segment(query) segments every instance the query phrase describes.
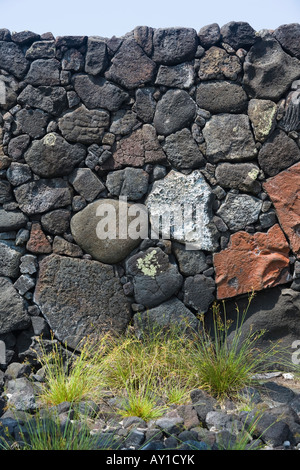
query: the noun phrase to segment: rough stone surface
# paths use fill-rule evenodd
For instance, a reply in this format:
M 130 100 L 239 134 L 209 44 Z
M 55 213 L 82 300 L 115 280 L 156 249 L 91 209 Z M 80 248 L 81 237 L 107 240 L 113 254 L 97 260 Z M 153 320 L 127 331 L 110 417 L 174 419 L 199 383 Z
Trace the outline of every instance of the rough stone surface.
M 300 151 L 295 141 L 290 138 L 280 129 L 276 129 L 266 141 L 259 152 L 258 160 L 261 167 L 267 176 L 274 176 L 282 171 L 296 163 L 300 160 Z
M 223 114 L 213 116 L 206 124 L 203 130 L 203 135 L 206 142 L 206 158 L 213 163 L 223 160 L 233 161 L 237 161 L 251 160 L 257 155 L 257 151 L 251 130 L 249 118 L 243 114 L 231 115 L 233 114 Z
M 172 65 L 184 62 L 191 59 L 195 53 L 197 46 L 197 34 L 195 30 L 191 28 L 159 28 L 154 31 L 153 40 L 153 55 L 152 57 L 155 62 L 166 65 Z
M 199 313 L 206 313 L 215 298 L 214 294 L 215 292 L 215 283 L 213 279 L 202 274 L 196 274 L 198 275 L 187 277 L 185 280 L 183 289 L 184 297 L 184 304 L 191 308 L 193 310 Z
M 300 48 L 299 44 L 300 36 L 300 23 L 292 23 L 290 24 L 285 24 L 280 26 L 274 31 L 274 35 L 277 40 L 281 45 L 284 50 L 291 55 L 297 57 L 295 58 L 300 59 Z
M 23 53 L 21 48 L 16 44 L 5 41 L 0 41 L 0 57 L 1 67 L 8 72 L 12 73 L 13 75 L 19 79 L 23 78 L 29 66 L 29 63 L 25 57 Z
M 236 189 L 245 192 L 249 192 L 254 194 L 258 194 L 261 190 L 261 183 L 257 180 L 260 173 L 260 168 L 256 164 L 252 163 L 229 163 L 225 162 L 217 165 L 215 176 L 218 183 L 224 188 Z
M 196 104 L 186 91 L 182 90 L 168 90 L 157 104 L 157 105 L 154 117 L 154 125 L 158 134 L 167 135 L 171 134 L 189 125 L 195 116 L 196 110 Z
M 245 194 L 240 194 L 228 193 L 224 202 L 221 206 L 217 213 L 224 221 L 227 225 L 230 230 L 236 231 L 240 230 L 245 229 L 247 225 L 253 223 L 257 221 L 261 210 L 262 204 L 261 200 L 253 196 Z
M 176 168 L 180 170 L 183 169 L 191 169 L 203 167 L 205 165 L 206 161 L 196 142 L 195 142 L 189 129 L 185 128 L 173 134 L 167 136 L 163 144 L 163 149 L 166 154 L 168 161 Z
M 104 199 L 95 201 L 88 205 L 81 211 L 74 215 L 71 221 L 71 231 L 74 238 L 78 245 L 95 259 L 104 263 L 114 264 L 119 262 L 126 258 L 130 253 L 141 241 L 139 238 L 135 239 L 130 237 L 129 229 L 130 223 L 136 218 L 127 214 L 130 206 L 126 202 L 121 200 Z M 96 229 L 101 222 L 100 232 Z M 121 225 L 118 223 L 121 216 Z M 127 224 L 125 217 L 128 215 Z M 104 215 L 107 210 L 108 214 Z
M 116 111 L 128 97 L 127 93 L 119 87 L 105 79 L 101 77 L 81 74 L 76 74 L 74 77 L 74 88 L 80 98 L 88 109 L 94 109 L 103 108 L 109 111 Z
M 287 132 L 294 131 L 298 131 L 300 124 L 300 92 L 297 84 L 297 90 L 290 92 L 287 97 L 284 104 L 283 115 L 281 119 L 279 120 L 278 127 L 283 130 Z
M 169 66 L 161 65 L 158 70 L 157 76 L 155 82 L 156 85 L 165 86 L 173 88 L 189 89 L 194 83 L 195 73 L 193 65 L 189 63 L 184 63 L 173 66 Z
M 26 164 L 24 164 L 16 162 L 12 162 L 10 166 L 7 171 L 6 175 L 8 180 L 13 186 L 17 186 L 24 183 L 28 182 L 32 177 L 32 173 L 29 166 Z
M 33 138 L 40 138 L 44 136 L 46 132 L 45 129 L 50 119 L 48 115 L 43 111 L 38 109 L 30 110 L 23 109 L 16 113 L 15 120 L 15 125 L 16 129 L 14 132 L 20 132 L 28 135 Z
M 218 24 L 217 23 L 213 23 L 208 25 L 204 26 L 199 30 L 198 35 L 201 46 L 205 48 L 209 48 L 212 46 L 217 45 L 221 38 L 220 28 Z
M 71 215 L 69 210 L 65 209 L 58 209 L 53 211 L 48 212 L 42 215 L 41 220 L 41 224 L 44 230 L 49 233 L 55 235 L 62 234 L 68 230 L 70 222 L 70 217 Z
M 49 210 L 63 207 L 69 205 L 71 202 L 71 193 L 67 183 L 62 179 L 59 178 L 55 179 L 41 179 L 37 181 L 26 183 L 15 188 L 14 193 L 17 201 L 22 211 L 26 214 L 30 215 L 43 213 Z
M 207 110 L 214 114 L 223 113 L 235 113 L 239 114 L 244 112 L 247 108 L 248 100 L 246 93 L 240 85 L 234 82 L 226 81 L 209 81 L 200 83 L 197 88 L 196 101 L 199 107 Z
M 33 86 L 51 86 L 60 85 L 60 62 L 56 59 L 38 59 L 32 62 L 29 70 L 24 80 L 29 84 Z
M 66 113 L 63 117 L 59 119 L 58 126 L 64 138 L 70 142 L 76 142 L 89 145 L 95 143 L 100 143 L 106 129 L 108 129 L 110 117 L 108 112 L 104 110 L 88 110 L 83 106 L 81 106 L 70 113 Z
M 206 262 L 206 257 L 203 251 L 197 250 L 187 250 L 185 246 L 177 242 L 172 242 L 172 251 L 173 251 L 178 263 L 179 269 L 182 274 L 186 276 L 193 276 L 202 272 L 209 267 Z
M 273 101 L 267 100 L 253 99 L 249 101 L 248 108 L 248 115 L 251 122 L 255 137 L 259 142 L 264 142 L 275 128 L 276 122 L 277 106 Z
M 137 44 L 135 40 L 129 39 L 123 42 L 117 53 L 112 60 L 112 64 L 108 71 L 104 74 L 106 78 L 130 90 L 153 82 L 156 69 L 156 65 L 143 51 L 141 47 Z
M 21 330 L 27 328 L 30 324 L 30 319 L 25 309 L 25 302 L 13 286 L 12 282 L 5 277 L 0 277 L 0 323 L 0 333 L 3 334 L 8 333 L 15 330 Z
M 88 38 L 87 45 L 87 49 L 85 61 L 85 70 L 88 74 L 95 75 L 102 74 L 108 66 L 108 61 L 107 46 L 103 39 L 99 37 L 93 36 Z
M 36 222 L 35 221 L 32 225 L 30 233 L 30 237 L 28 241 L 26 246 L 27 250 L 34 254 L 48 254 L 52 252 L 52 249 L 51 244 L 47 238 L 41 227 L 40 223 Z
M 178 327 L 182 330 L 191 329 L 196 331 L 199 326 L 198 321 L 193 313 L 178 299 L 175 297 L 164 302 L 160 305 L 147 310 L 146 312 L 136 313 L 134 316 L 134 324 L 135 332 L 139 338 L 145 334 L 153 332 L 157 327 L 162 328 Z
M 161 163 L 166 161 L 166 156 L 158 140 L 155 128 L 149 124 L 145 124 L 142 128 L 137 130 L 130 135 L 125 137 L 117 142 L 116 148 L 111 157 L 101 165 L 101 170 L 115 170 L 123 168 L 127 166 L 141 167 L 145 164 Z
M 257 41 L 252 47 L 246 57 L 244 64 L 244 75 L 243 82 L 246 90 L 252 98 L 266 99 L 278 101 L 283 94 L 288 90 L 293 81 L 300 77 L 300 65 L 298 59 L 292 57 L 285 53 L 276 39 L 271 36 L 266 36 Z
M 123 170 L 119 170 L 112 172 L 107 175 L 106 184 L 108 190 L 112 196 L 126 196 L 130 200 L 134 201 L 140 199 L 147 193 L 148 189 L 149 174 L 145 171 L 141 169 L 134 168 L 130 168 L 130 167 Z
M 255 30 L 246 22 L 238 22 L 232 21 L 222 26 L 220 30 L 223 42 L 229 44 L 233 49 L 237 50 L 240 48 L 248 49 L 255 43 L 256 37 Z
M 0 240 L 0 276 L 5 276 L 15 278 L 18 276 L 19 270 L 20 259 L 23 254 L 24 256 L 24 248 L 16 246 L 15 243 L 9 240 Z
M 79 163 L 85 159 L 86 154 L 86 150 L 78 144 L 73 145 L 69 143 L 57 133 L 48 133 L 43 139 L 34 141 L 29 148 L 24 156 L 26 162 L 30 167 L 34 173 L 42 177 L 49 178 L 60 176 L 68 175 Z
M 253 291 L 259 291 L 263 289 L 286 283 L 290 280 L 289 265 L 289 247 L 283 232 L 278 225 L 274 225 L 267 233 L 257 233 L 253 235 L 243 232 L 236 233 L 231 236 L 229 246 L 224 250 L 219 253 L 214 253 L 214 265 L 216 273 L 216 277 L 217 295 L 218 299 L 224 299 Z
M 27 105 L 36 108 L 38 108 L 55 116 L 59 116 L 68 107 L 67 94 L 66 90 L 62 87 L 57 86 L 55 87 L 47 86 L 33 87 L 32 85 L 28 85 L 18 96 L 18 102 L 24 105 Z
M 230 55 L 224 50 L 219 47 L 213 46 L 207 50 L 204 55 L 200 60 L 200 65 L 198 75 L 201 80 L 218 80 L 222 79 L 235 80 L 239 77 L 238 76 L 242 71 L 242 66 L 240 61 L 237 56 Z
M 7 211 L 2 208 L 0 208 L 0 231 L 3 232 L 9 231 L 18 230 L 25 226 L 28 220 L 27 216 L 22 212 L 18 210 L 12 211 Z
M 145 203 L 148 210 L 149 211 L 152 233 L 159 235 L 159 218 L 163 217 L 163 230 L 162 237 L 166 239 L 171 239 L 184 243 L 192 249 L 189 244 L 194 245 L 194 249 L 212 250 L 215 245 L 215 234 L 211 226 L 212 214 L 213 193 L 199 170 L 195 170 L 189 175 L 185 175 L 177 171 L 173 170 L 164 178 L 154 182 L 152 189 L 147 198 Z M 196 215 L 191 214 L 193 205 L 197 208 Z
M 114 331 L 120 333 L 125 329 L 130 318 L 129 304 L 124 294 L 119 280 L 114 275 L 113 267 L 95 261 L 71 258 L 57 255 L 51 255 L 40 262 L 39 273 L 34 296 L 36 302 L 50 326 L 60 340 L 66 342 L 71 348 L 88 335 L 100 336 L 108 331 Z
M 289 243 L 294 253 L 299 256 L 300 250 L 300 240 L 299 236 L 300 218 L 300 205 L 298 195 L 298 189 L 300 169 L 300 165 L 299 163 L 273 177 L 268 179 L 263 185 L 274 205 L 281 226 L 289 241 Z
M 76 168 L 72 173 L 69 178 L 69 180 L 73 187 L 81 196 L 85 198 L 86 201 L 91 202 L 96 199 L 99 194 L 105 190 L 105 186 L 102 182 L 91 169 L 87 168 Z
M 128 276 L 132 278 L 135 301 L 143 305 L 148 308 L 154 307 L 169 299 L 178 292 L 182 284 L 182 277 L 178 270 L 177 265 L 170 263 L 169 258 L 160 248 L 150 248 L 144 252 L 131 256 L 126 262 L 126 272 Z

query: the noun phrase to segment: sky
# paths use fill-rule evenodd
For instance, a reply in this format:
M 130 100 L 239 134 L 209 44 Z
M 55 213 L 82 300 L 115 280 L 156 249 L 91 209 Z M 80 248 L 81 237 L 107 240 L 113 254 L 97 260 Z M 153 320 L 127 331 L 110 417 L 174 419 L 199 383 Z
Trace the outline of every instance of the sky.
M 0 8 L 1 28 L 6 28 L 13 32 L 28 30 L 40 34 L 52 32 L 55 37 L 65 35 L 78 35 L 110 37 L 115 36 L 119 37 L 131 31 L 137 26 L 150 26 L 154 28 L 177 27 L 192 27 L 198 32 L 201 27 L 213 23 L 218 23 L 220 27 L 230 21 L 246 21 L 257 31 L 264 29 L 275 29 L 282 24 L 295 23 L 300 23 L 300 0 L 251 0 L 247 1 L 237 0 L 147 0 L 13 0 L 0 0 Z

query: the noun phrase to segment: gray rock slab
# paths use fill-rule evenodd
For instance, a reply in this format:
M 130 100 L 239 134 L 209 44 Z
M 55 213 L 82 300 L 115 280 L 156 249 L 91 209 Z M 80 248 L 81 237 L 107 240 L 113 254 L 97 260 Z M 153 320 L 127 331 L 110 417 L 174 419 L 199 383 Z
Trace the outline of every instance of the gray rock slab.
M 228 193 L 224 202 L 221 206 L 217 213 L 224 221 L 230 230 L 236 231 L 245 229 L 246 226 L 253 223 L 257 221 L 261 210 L 262 204 L 261 200 L 253 196 L 245 194 L 238 194 Z
M 25 329 L 30 326 L 30 318 L 26 311 L 24 301 L 17 291 L 14 287 L 12 281 L 5 277 L 0 277 L 0 333 L 5 334 L 16 330 L 20 330 Z

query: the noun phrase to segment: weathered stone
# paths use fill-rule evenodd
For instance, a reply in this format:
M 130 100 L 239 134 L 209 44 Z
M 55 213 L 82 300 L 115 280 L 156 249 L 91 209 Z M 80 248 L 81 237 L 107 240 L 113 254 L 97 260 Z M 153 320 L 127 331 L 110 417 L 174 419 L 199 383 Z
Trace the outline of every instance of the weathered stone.
M 203 167 L 205 165 L 206 161 L 198 146 L 192 136 L 190 130 L 185 128 L 173 134 L 167 136 L 163 144 L 163 149 L 167 156 L 168 161 L 176 168 L 180 170 L 183 169 L 191 169 Z
M 72 173 L 69 178 L 69 180 L 73 187 L 81 196 L 85 198 L 86 201 L 91 202 L 96 199 L 96 197 L 106 188 L 102 182 L 91 169 L 87 168 L 76 168 Z
M 14 193 L 17 201 L 22 211 L 29 215 L 37 214 L 46 212 L 52 209 L 60 208 L 71 204 L 72 197 L 70 189 L 66 181 L 59 179 L 41 179 L 37 181 L 26 183 L 15 188 Z
M 139 338 L 146 334 L 155 332 L 157 327 L 165 331 L 169 328 L 179 327 L 182 333 L 186 330 L 190 329 L 196 331 L 199 325 L 199 323 L 194 314 L 178 299 L 175 297 L 164 302 L 159 306 L 149 309 L 145 312 L 137 313 L 133 316 L 135 333 Z
M 160 248 L 150 248 L 144 252 L 141 252 L 129 258 L 126 262 L 126 274 L 131 277 L 134 288 L 134 294 L 136 303 L 140 303 L 148 308 L 154 307 L 171 298 L 180 288 L 182 284 L 182 277 L 177 268 L 177 264 L 171 264 L 168 255 L 163 252 Z
M 228 81 L 209 81 L 207 82 L 201 82 L 197 88 L 196 101 L 199 107 L 209 111 L 213 114 L 224 113 L 243 113 L 247 108 L 248 99 L 246 94 L 241 85 Z
M 12 196 L 12 190 L 11 185 L 8 181 L 2 180 L 0 180 L 0 204 L 4 204 L 4 203 L 12 201 L 13 197 Z
M 201 28 L 198 33 L 199 40 L 201 45 L 205 48 L 209 48 L 212 46 L 217 45 L 221 38 L 220 29 L 219 25 L 216 23 L 212 23 Z
M 278 121 L 278 127 L 282 129 L 287 132 L 299 130 L 300 124 L 300 91 L 298 88 L 297 90 L 290 92 L 287 97 L 285 101 L 282 118 Z
M 23 274 L 29 274 L 31 275 L 36 273 L 38 269 L 38 264 L 37 257 L 34 255 L 30 254 L 26 254 L 20 258 L 21 263 L 20 264 L 20 272 Z
M 187 277 L 185 280 L 183 288 L 184 298 L 184 304 L 191 308 L 199 313 L 206 313 L 212 303 L 215 299 L 215 283 L 213 279 L 202 274 L 196 274 L 198 275 Z
M 37 222 L 33 222 L 32 225 L 30 233 L 30 237 L 26 245 L 26 249 L 32 253 L 35 254 L 48 254 L 52 252 L 52 248 L 50 243 L 42 229 L 41 225 Z
M 133 111 L 123 110 L 118 110 L 112 118 L 110 129 L 109 129 L 112 134 L 119 135 L 124 135 L 128 134 L 142 125 L 138 120 L 137 115 Z
M 153 37 L 154 29 L 150 27 L 146 26 L 138 26 L 134 29 L 133 36 L 135 40 L 142 48 L 145 53 L 149 56 L 151 56 L 153 48 Z
M 215 175 L 217 182 L 224 188 L 235 189 L 246 192 L 257 194 L 261 191 L 261 183 L 257 179 L 260 173 L 260 168 L 256 164 L 250 163 L 229 163 L 225 162 L 217 165 Z
M 23 254 L 24 256 L 24 248 L 16 246 L 14 242 L 9 240 L 0 240 L 0 276 L 5 276 L 15 278 L 18 276 L 19 270 L 20 259 Z
M 142 126 L 142 128 L 137 130 L 130 135 L 118 141 L 115 152 L 113 153 L 112 157 L 105 161 L 103 165 L 101 165 L 101 170 L 114 170 L 129 166 L 137 167 L 141 167 L 148 163 L 162 163 L 166 161 L 166 155 L 161 147 L 156 134 L 155 128 L 151 124 L 146 124 Z
M 62 59 L 62 70 L 72 71 L 73 72 L 77 72 L 81 71 L 84 67 L 84 57 L 81 52 L 76 49 L 70 49 L 65 52 L 65 53 Z
M 146 123 L 152 123 L 154 115 L 156 106 L 156 102 L 153 97 L 154 88 L 150 88 L 144 87 L 146 88 L 137 88 L 135 95 L 135 102 L 134 109 L 139 119 Z
M 177 89 L 178 90 L 168 90 L 157 104 L 153 122 L 158 134 L 166 135 L 171 134 L 189 125 L 195 116 L 196 110 L 196 104 L 186 91 Z
M 245 229 L 246 226 L 257 221 L 259 216 L 262 204 L 261 200 L 249 195 L 245 194 L 235 194 L 229 193 L 226 197 L 225 202 L 221 206 L 217 213 L 224 221 L 230 230 L 235 231 Z
M 77 144 L 72 145 L 57 133 L 48 133 L 42 140 L 34 140 L 24 156 L 26 162 L 30 167 L 34 173 L 42 177 L 52 178 L 51 177 L 67 175 L 74 169 L 76 165 L 85 159 L 86 151 L 81 145 Z
M 135 232 L 135 230 L 130 231 L 130 223 L 134 221 L 136 217 L 129 215 L 130 205 L 121 200 L 104 199 L 95 201 L 89 204 L 82 210 L 73 216 L 71 220 L 71 231 L 75 241 L 84 251 L 92 256 L 95 260 L 110 264 L 118 263 L 127 257 L 135 247 L 139 244 L 141 240 Z M 137 235 L 136 239 L 131 235 Z
M 212 206 L 214 197 L 212 191 L 199 170 L 194 170 L 190 175 L 185 175 L 172 169 L 166 177 L 154 182 L 152 189 L 147 198 L 145 203 L 149 213 L 153 238 L 159 238 L 160 233 L 159 226 L 162 217 L 162 226 L 161 237 L 164 239 L 172 239 L 183 243 L 190 249 L 202 249 L 210 251 L 214 249 L 215 243 L 215 230 L 212 225 Z M 196 209 L 196 214 L 191 213 L 194 206 Z
M 253 99 L 249 101 L 248 110 L 248 114 L 254 131 L 255 139 L 260 142 L 264 142 L 275 128 L 276 123 L 277 105 L 273 101 L 267 100 L 263 100 Z
M 88 109 L 94 109 L 103 108 L 109 111 L 117 111 L 125 100 L 128 98 L 128 94 L 117 86 L 101 77 L 94 77 L 89 75 L 77 74 L 74 77 L 74 88 L 80 98 Z
M 299 236 L 300 218 L 300 204 L 297 197 L 300 172 L 300 163 L 298 163 L 286 170 L 273 177 L 268 179 L 263 185 L 264 188 L 274 205 L 279 222 L 290 243 L 291 248 L 298 257 L 300 253 L 300 240 Z
M 108 111 L 104 110 L 89 110 L 84 107 L 86 106 L 81 106 L 71 112 L 67 113 L 60 118 L 58 122 L 58 126 L 64 138 L 70 142 L 78 142 L 84 144 L 100 143 L 106 129 L 109 125 L 110 117 Z
M 8 278 L 4 277 L 0 277 L 0 333 L 5 334 L 17 330 L 21 330 L 27 328 L 30 324 L 30 318 L 27 313 L 25 309 L 25 305 L 23 300 L 14 287 L 12 283 Z
M 300 151 L 295 141 L 288 137 L 282 130 L 276 129 L 264 143 L 259 153 L 258 160 L 260 166 L 267 176 L 274 176 L 280 172 L 296 163 L 300 160 Z
M 277 102 L 283 94 L 287 91 L 294 80 L 300 77 L 300 65 L 299 60 L 286 54 L 273 36 L 265 36 L 257 41 L 252 47 L 246 57 L 244 64 L 244 77 L 243 82 L 247 92 L 252 98 L 269 99 Z
M 233 21 L 228 23 L 221 27 L 221 34 L 223 42 L 229 44 L 233 49 L 237 50 L 240 48 L 247 49 L 251 47 L 255 43 L 256 39 L 256 34 L 254 29 L 246 22 L 237 22 Z
M 102 38 L 94 36 L 89 36 L 87 43 L 87 49 L 85 61 L 85 72 L 92 75 L 99 75 L 104 72 L 108 65 L 108 60 L 107 47 L 105 43 Z
M 31 31 L 25 30 L 26 31 L 16 32 L 12 32 L 11 37 L 12 41 L 18 44 L 23 45 L 28 45 L 35 41 L 37 41 L 40 39 L 40 35 Z
M 206 157 L 210 162 L 215 163 L 222 160 L 237 161 L 251 160 L 258 154 L 250 127 L 250 122 L 247 115 L 241 114 L 234 115 L 232 114 L 221 114 L 219 115 L 214 115 L 206 124 L 203 130 L 203 135 L 206 142 Z
M 17 280 L 14 284 L 15 289 L 19 292 L 20 295 L 23 295 L 32 289 L 35 285 L 35 281 L 30 275 L 26 274 L 22 274 Z
M 15 117 L 15 121 L 16 131 L 26 134 L 33 138 L 39 138 L 44 136 L 46 132 L 45 128 L 50 120 L 48 115 L 44 111 L 37 109 L 34 110 L 30 109 L 31 110 L 22 109 L 17 113 Z
M 299 47 L 300 39 L 300 23 L 292 23 L 290 24 L 284 24 L 278 27 L 273 33 L 275 37 L 285 51 L 291 55 L 296 57 L 296 58 L 300 59 L 300 45 Z
M 63 234 L 68 230 L 70 222 L 70 211 L 65 209 L 58 209 L 53 211 L 52 211 L 42 215 L 41 219 L 41 223 L 44 230 L 49 233 L 55 235 Z
M 128 167 L 123 170 L 119 170 L 112 172 L 107 175 L 106 184 L 108 190 L 112 196 L 125 196 L 132 201 L 141 199 L 147 192 L 148 188 L 149 174 L 145 171 L 141 169 L 133 168 Z
M 21 135 L 14 138 L 13 138 L 9 141 L 8 150 L 8 155 L 15 161 L 19 161 L 17 160 L 22 159 L 24 151 L 26 150 L 30 142 L 30 137 L 27 135 Z
M 29 67 L 29 62 L 25 57 L 22 50 L 18 45 L 11 42 L 0 41 L 0 58 L 1 68 L 7 71 L 19 79 L 23 78 Z
M 23 105 L 27 105 L 36 108 L 38 108 L 55 116 L 59 116 L 62 112 L 68 108 L 67 92 L 63 87 L 59 87 L 41 86 L 36 88 L 31 85 L 27 85 L 22 92 L 18 95 L 18 102 Z
M 89 336 L 94 336 L 98 337 L 108 332 L 122 333 L 126 328 L 130 319 L 129 303 L 124 294 L 120 282 L 114 275 L 113 267 L 96 261 L 66 257 L 57 255 L 50 255 L 40 262 L 39 274 L 34 296 L 34 301 L 40 308 L 49 325 L 59 340 L 66 342 L 71 347 L 77 346 L 78 342 Z
M 64 48 L 62 47 L 71 48 L 79 48 L 85 45 L 86 45 L 87 40 L 87 36 L 71 35 L 67 35 L 69 36 L 60 36 L 56 37 L 55 41 L 57 49 L 58 48 Z
M 26 58 L 31 60 L 42 59 L 46 59 L 55 58 L 56 49 L 55 48 L 55 41 L 51 40 L 53 41 L 37 41 L 32 44 L 27 50 L 25 56 Z
M 26 225 L 28 220 L 27 216 L 20 211 L 16 210 L 17 211 L 7 211 L 2 208 L 0 208 L 0 232 L 2 232 L 18 230 Z
M 161 65 L 158 70 L 157 76 L 155 82 L 156 85 L 166 86 L 172 88 L 189 89 L 194 83 L 195 73 L 193 65 L 190 63 L 183 63 L 178 65 L 170 66 Z
M 60 62 L 56 59 L 38 59 L 32 62 L 29 70 L 25 78 L 25 82 L 33 86 L 51 86 L 60 85 Z
M 253 236 L 245 232 L 240 232 L 232 235 L 228 247 L 219 253 L 214 253 L 214 264 L 216 275 L 217 295 L 218 299 L 233 297 L 237 295 L 260 290 L 289 282 L 291 278 L 289 271 L 289 246 L 283 233 L 278 224 L 270 228 L 267 233 L 255 233 Z
M 156 65 L 143 51 L 141 47 L 132 39 L 125 39 L 120 48 L 112 60 L 112 64 L 108 71 L 104 74 L 106 78 L 128 89 L 133 89 L 153 82 Z
M 172 242 L 172 250 L 175 256 L 178 263 L 179 269 L 182 274 L 186 276 L 194 276 L 201 273 L 208 268 L 206 261 L 206 257 L 203 251 L 197 250 L 187 250 L 185 246 L 177 242 Z
M 59 236 L 55 236 L 53 242 L 53 253 L 61 255 L 64 255 L 72 257 L 80 257 L 84 254 L 83 253 L 80 247 L 75 244 L 70 242 Z
M 0 105 L 1 109 L 8 110 L 12 108 L 16 104 L 17 100 L 17 94 L 19 90 L 19 86 L 18 82 L 15 77 L 9 74 L 5 70 L 1 70 L 0 75 L 2 90 L 0 101 Z
M 233 55 L 229 55 L 225 50 L 215 46 L 213 46 L 207 50 L 204 55 L 200 60 L 200 65 L 198 75 L 201 80 L 216 80 L 223 79 L 236 80 L 238 76 L 242 71 L 242 66 L 238 57 Z
M 153 53 L 152 57 L 155 62 L 166 65 L 172 65 L 181 63 L 193 59 L 197 46 L 197 34 L 195 30 L 191 28 L 159 28 L 154 30 L 153 39 Z
M 32 177 L 32 173 L 29 166 L 26 164 L 16 162 L 12 162 L 10 166 L 7 171 L 6 175 L 8 180 L 13 186 L 17 186 L 24 183 L 28 182 Z

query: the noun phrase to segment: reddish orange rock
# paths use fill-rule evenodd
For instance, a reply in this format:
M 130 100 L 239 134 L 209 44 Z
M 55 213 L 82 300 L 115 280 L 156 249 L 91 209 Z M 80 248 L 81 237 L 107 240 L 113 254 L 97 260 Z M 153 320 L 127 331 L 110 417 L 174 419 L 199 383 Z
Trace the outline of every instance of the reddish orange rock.
M 26 246 L 27 250 L 35 254 L 47 254 L 52 252 L 52 248 L 51 245 L 38 222 L 33 222 L 31 229 L 30 236 Z
M 263 185 L 275 207 L 278 219 L 283 230 L 288 238 L 292 250 L 299 258 L 300 254 L 300 184 L 300 163 L 298 163 L 285 170 L 273 177 L 268 179 Z
M 228 247 L 224 250 L 214 255 L 214 263 L 216 276 L 217 296 L 218 299 L 224 299 L 253 291 L 257 291 L 288 282 L 291 278 L 289 271 L 289 246 L 283 233 L 278 224 L 276 224 L 266 233 L 257 232 L 253 235 L 243 231 L 235 233 L 231 237 Z

